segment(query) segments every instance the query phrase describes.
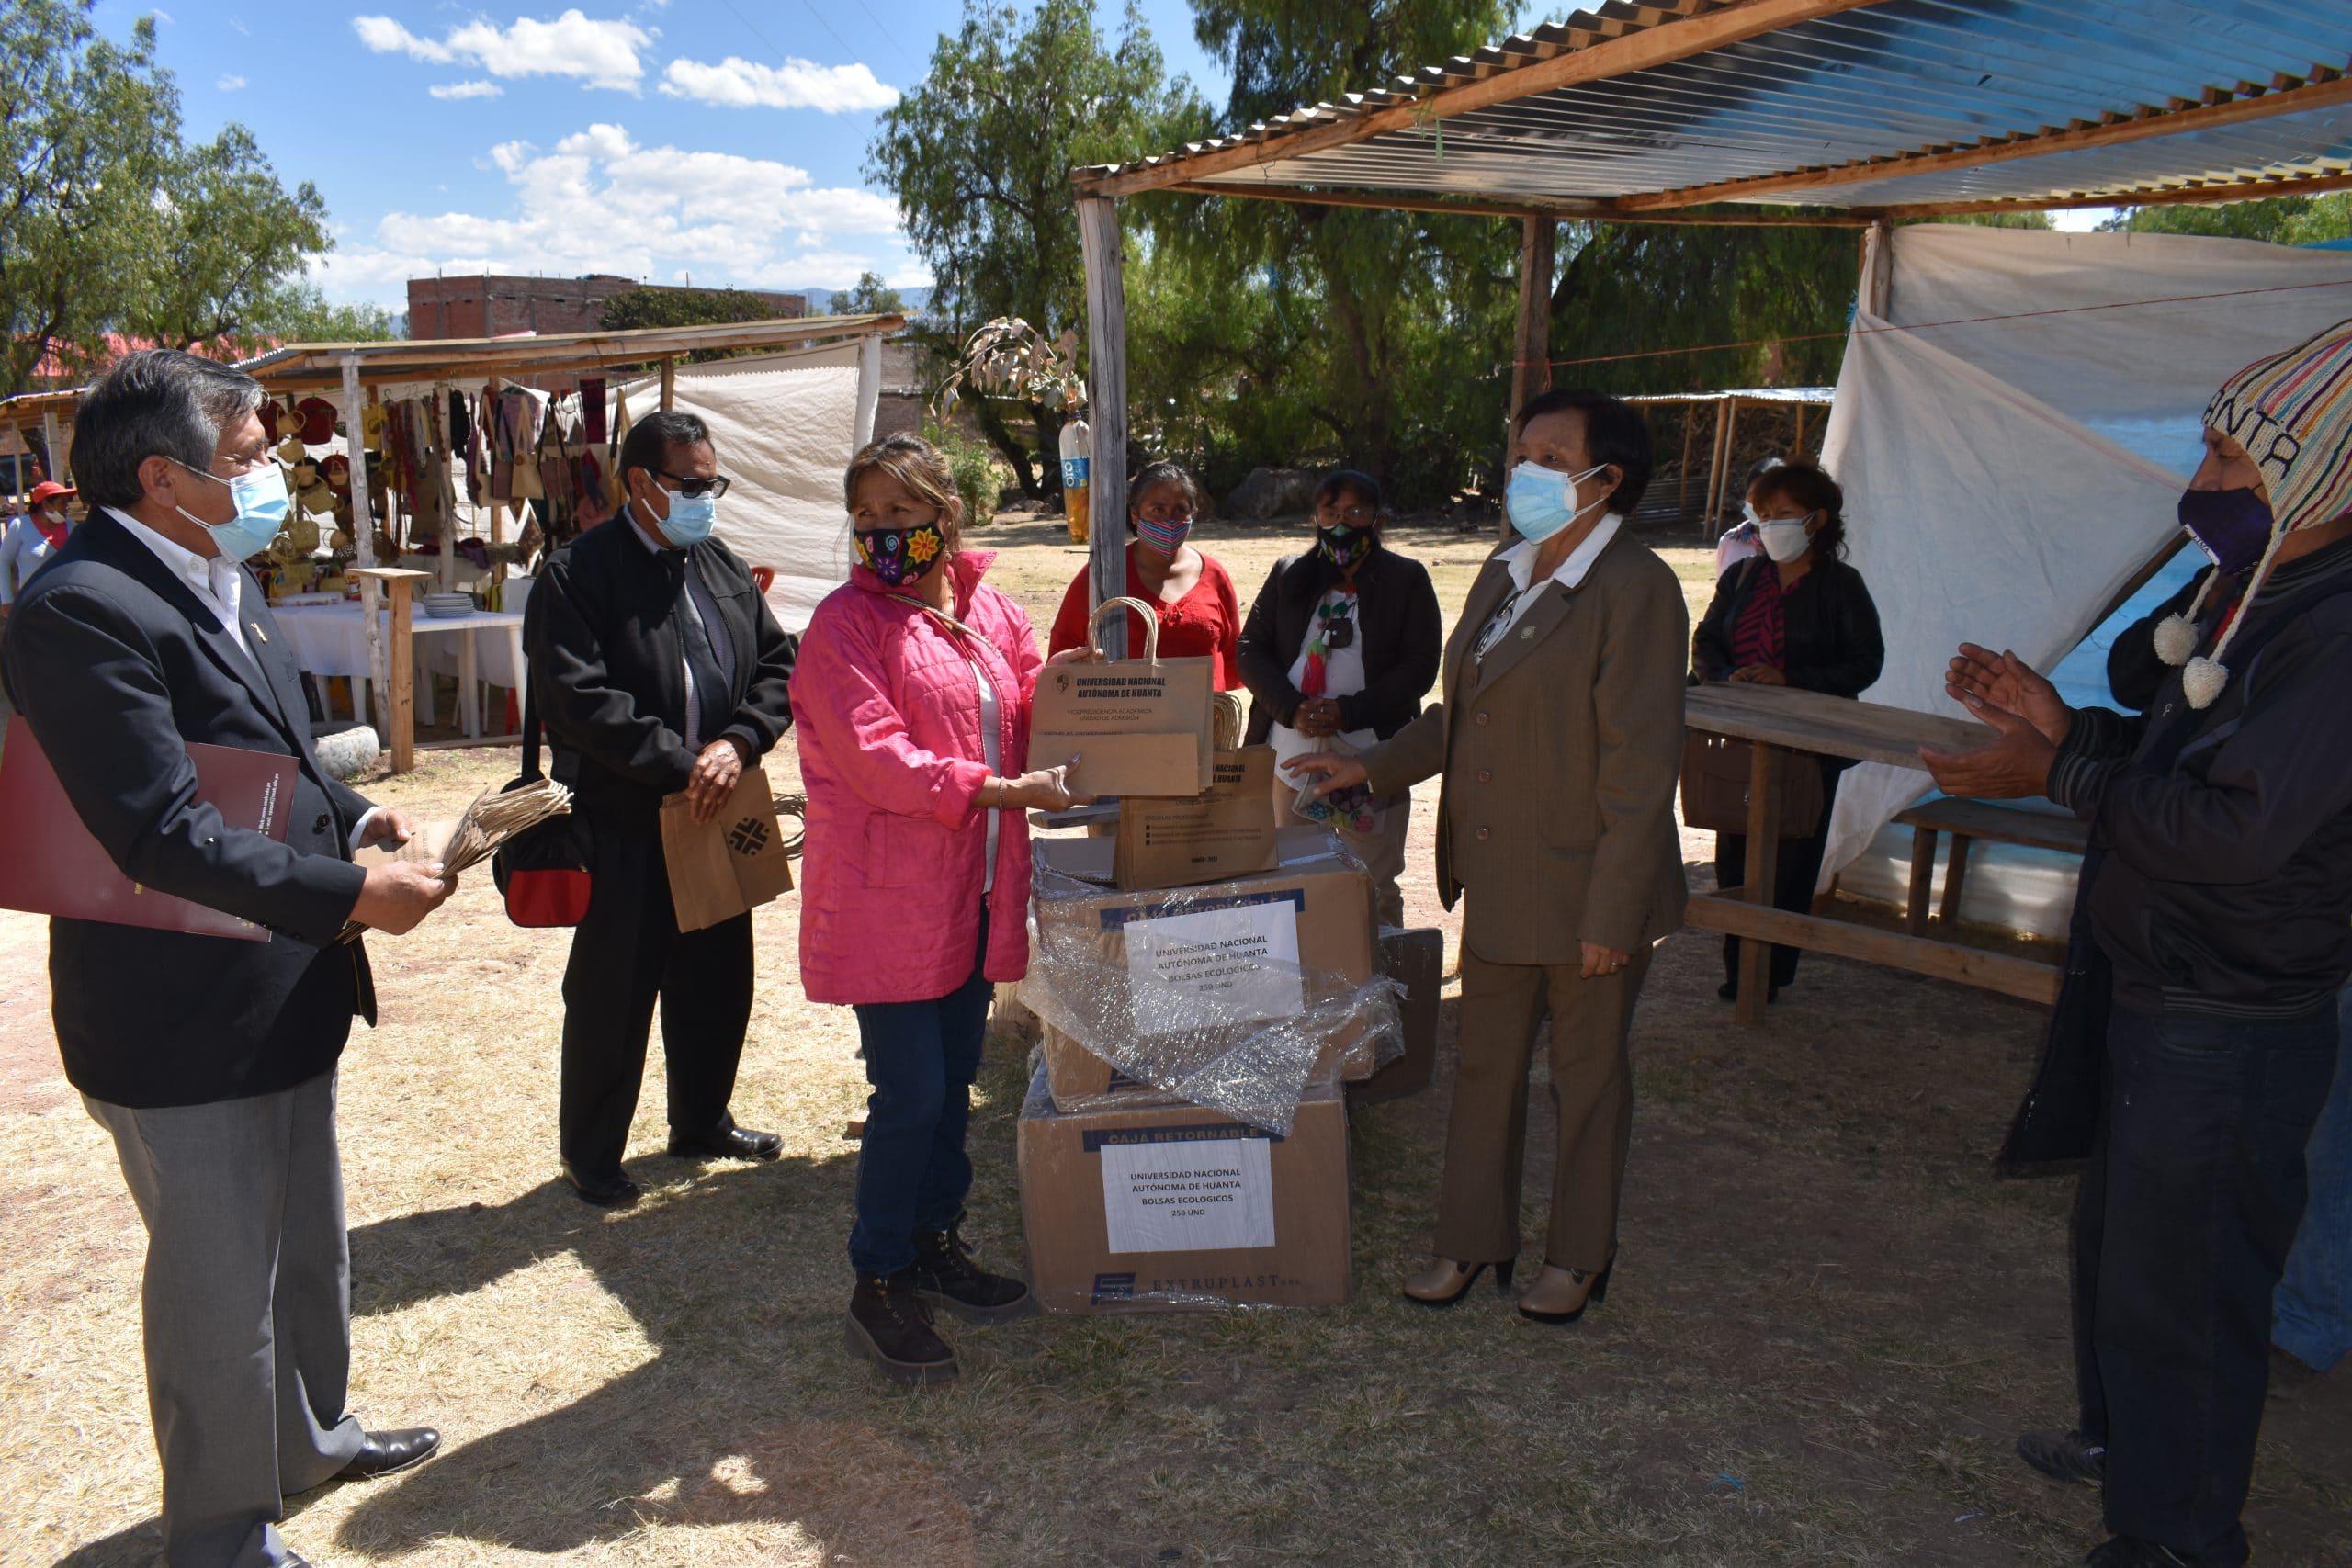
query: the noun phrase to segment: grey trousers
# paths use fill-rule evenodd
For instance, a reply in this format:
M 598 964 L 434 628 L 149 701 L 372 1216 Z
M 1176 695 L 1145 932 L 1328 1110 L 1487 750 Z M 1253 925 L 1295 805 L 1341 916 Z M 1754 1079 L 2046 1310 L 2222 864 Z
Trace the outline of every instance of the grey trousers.
M 91 1115 L 108 1131 L 149 1237 L 142 1290 L 144 1350 L 151 1414 L 163 1474 L 163 1561 L 172 1568 L 275 1568 L 287 1555 L 275 1527 L 286 1495 L 321 1485 L 356 1454 L 366 1433 L 345 1408 L 349 1357 L 348 1258 L 334 1117 L 336 1077 L 332 1071 L 286 1092 L 197 1106 L 131 1110 L 84 1097 Z

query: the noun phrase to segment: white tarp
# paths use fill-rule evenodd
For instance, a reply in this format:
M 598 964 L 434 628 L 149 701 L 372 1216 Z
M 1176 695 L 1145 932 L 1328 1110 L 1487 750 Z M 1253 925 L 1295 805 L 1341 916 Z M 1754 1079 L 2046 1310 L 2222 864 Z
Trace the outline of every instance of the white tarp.
M 1860 314 L 1847 348 L 1822 458 L 1846 490 L 1849 552 L 1879 607 L 1887 649 L 1885 671 L 1867 699 L 1915 710 L 1963 714 L 1942 692 L 1942 669 L 1961 639 L 2011 649 L 2046 671 L 2075 647 L 2119 591 L 2177 531 L 2173 510 L 2185 476 L 2197 464 L 2197 419 L 2215 385 L 2243 365 L 2352 315 L 2352 254 L 2189 236 L 2056 232 L 1920 224 L 1892 231 L 1889 320 Z M 1933 787 L 1926 773 L 1865 762 L 1845 774 L 1829 829 L 1824 880 L 1860 854 L 1894 814 Z
M 717 533 L 748 564 L 775 570 L 768 601 L 786 630 L 796 635 L 804 630 L 818 602 L 847 579 L 850 559 L 848 526 L 840 483 L 855 447 L 860 388 L 861 345 L 853 342 L 815 350 L 682 366 L 675 372 L 673 407 L 702 417 L 711 429 L 720 470 L 734 481 L 718 506 Z M 630 381 L 625 389 L 632 416 L 640 419 L 658 407 L 658 378 Z

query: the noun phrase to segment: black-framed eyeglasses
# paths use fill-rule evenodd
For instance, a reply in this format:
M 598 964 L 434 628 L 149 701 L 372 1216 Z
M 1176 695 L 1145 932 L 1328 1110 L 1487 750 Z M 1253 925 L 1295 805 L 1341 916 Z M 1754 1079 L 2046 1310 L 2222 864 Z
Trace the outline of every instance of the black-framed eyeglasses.
M 700 478 L 682 476 L 662 472 L 659 477 L 674 484 L 679 494 L 688 498 L 698 498 L 707 494 L 716 499 L 723 497 L 731 486 L 731 479 L 727 477 Z

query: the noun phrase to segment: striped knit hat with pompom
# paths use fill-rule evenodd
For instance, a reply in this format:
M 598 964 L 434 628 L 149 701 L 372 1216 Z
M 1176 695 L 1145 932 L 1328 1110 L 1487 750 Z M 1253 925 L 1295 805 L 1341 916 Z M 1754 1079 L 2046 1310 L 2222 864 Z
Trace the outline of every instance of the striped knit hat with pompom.
M 2236 439 L 2264 476 L 2274 521 L 2271 536 L 2239 600 L 2240 607 L 2251 604 L 2268 574 L 2275 557 L 2287 534 L 2335 521 L 2352 507 L 2352 321 L 2346 320 L 2287 351 L 2257 360 L 2227 379 L 2210 400 L 2202 420 L 2206 427 Z M 2184 691 L 2192 706 L 2202 710 L 2221 695 L 2229 675 L 2220 659 L 2244 619 L 2242 611 L 2232 619 L 2211 656 L 2191 658 L 2197 638 L 2196 619 L 2220 574 L 2212 573 L 2185 615 L 2167 617 L 2155 630 L 2155 650 L 2164 661 L 2184 669 Z

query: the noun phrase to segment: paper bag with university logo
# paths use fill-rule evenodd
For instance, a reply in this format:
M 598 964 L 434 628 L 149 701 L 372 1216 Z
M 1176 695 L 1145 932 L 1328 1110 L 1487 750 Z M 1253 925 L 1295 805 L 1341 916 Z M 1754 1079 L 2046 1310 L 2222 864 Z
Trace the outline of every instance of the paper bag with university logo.
M 1144 616 L 1145 653 L 1141 660 L 1048 666 L 1039 673 L 1033 705 L 1030 758 L 1032 767 L 1056 767 L 1074 754 L 1082 759 L 1069 781 L 1075 791 L 1098 796 L 1191 796 L 1211 787 L 1213 769 L 1215 660 L 1207 658 L 1160 659 L 1158 655 L 1158 619 L 1151 606 L 1136 599 L 1106 600 L 1095 615 L 1118 607 Z
M 704 929 L 772 901 L 792 887 L 786 838 L 779 828 L 771 787 L 763 768 L 745 769 L 726 804 L 706 823 L 695 824 L 684 792 L 665 797 L 660 810 L 661 833 L 678 930 L 683 933 Z
M 1256 746 L 1215 754 L 1212 787 L 1198 796 L 1180 798 L 1130 796 L 1122 799 L 1113 866 L 1116 886 L 1123 890 L 1182 887 L 1272 870 L 1277 863 L 1280 826 L 1272 806 L 1274 751 L 1270 746 Z

